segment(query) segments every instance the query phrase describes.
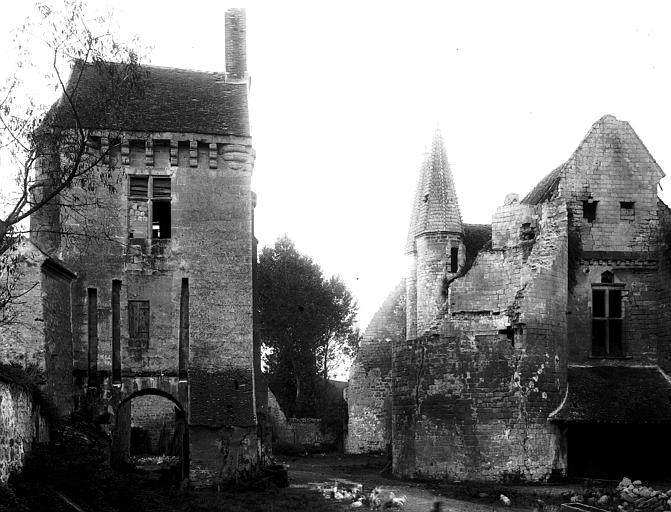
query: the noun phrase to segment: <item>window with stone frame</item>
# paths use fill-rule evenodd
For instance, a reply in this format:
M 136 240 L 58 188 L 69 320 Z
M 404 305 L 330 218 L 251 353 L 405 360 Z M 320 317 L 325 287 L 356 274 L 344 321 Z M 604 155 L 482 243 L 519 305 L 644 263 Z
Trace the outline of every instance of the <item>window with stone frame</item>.
M 624 309 L 623 305 L 624 289 L 623 284 L 613 282 L 613 274 L 609 272 L 603 272 L 600 284 L 592 284 L 592 335 L 591 352 L 594 357 L 625 357 L 624 322 Z
M 129 183 L 129 238 L 138 238 L 167 239 L 171 238 L 171 178 L 162 176 L 130 176 Z

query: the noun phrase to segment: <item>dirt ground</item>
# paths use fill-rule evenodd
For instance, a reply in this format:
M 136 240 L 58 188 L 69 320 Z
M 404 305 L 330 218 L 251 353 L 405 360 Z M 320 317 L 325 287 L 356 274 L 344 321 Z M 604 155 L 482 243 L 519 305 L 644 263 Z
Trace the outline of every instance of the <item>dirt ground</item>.
M 446 512 L 456 511 L 471 512 L 526 511 L 549 512 L 559 510 L 559 504 L 569 500 L 565 497 L 574 489 L 579 489 L 579 485 L 545 486 L 513 486 L 473 484 L 460 484 L 440 485 L 429 482 L 402 481 L 394 478 L 388 473 L 381 473 L 387 459 L 382 456 L 358 456 L 338 454 L 317 454 L 301 457 L 279 457 L 280 461 L 288 466 L 291 485 L 297 488 L 317 489 L 338 482 L 340 488 L 362 484 L 365 493 L 376 487 L 380 487 L 385 498 L 391 490 L 396 496 L 406 495 L 407 501 L 402 510 L 409 512 L 428 512 L 433 510 L 436 502 L 442 502 L 441 511 Z M 511 506 L 506 506 L 500 500 L 500 494 L 505 494 L 511 501 Z M 343 510 L 350 509 L 348 504 Z

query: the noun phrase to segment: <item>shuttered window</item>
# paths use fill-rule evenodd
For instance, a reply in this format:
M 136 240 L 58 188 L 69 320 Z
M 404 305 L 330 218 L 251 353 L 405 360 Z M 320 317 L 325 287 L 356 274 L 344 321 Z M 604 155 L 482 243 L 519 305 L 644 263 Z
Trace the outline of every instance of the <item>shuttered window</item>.
M 131 346 L 148 347 L 149 339 L 150 313 L 150 305 L 149 301 L 140 300 L 128 301 L 129 336 L 129 342 Z

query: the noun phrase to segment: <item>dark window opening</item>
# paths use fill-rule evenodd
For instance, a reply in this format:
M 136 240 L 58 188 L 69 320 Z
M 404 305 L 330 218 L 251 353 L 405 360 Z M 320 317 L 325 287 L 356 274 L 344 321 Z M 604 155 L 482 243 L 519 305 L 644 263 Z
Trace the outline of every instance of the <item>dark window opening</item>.
M 240 386 L 238 381 L 236 380 L 233 381 L 234 385 L 234 389 L 238 391 Z
M 506 329 L 502 329 L 498 331 L 499 333 L 500 334 L 505 335 L 509 341 L 510 341 L 512 346 L 514 346 L 514 336 L 515 332 L 512 326 L 507 326 Z
M 458 270 L 458 255 L 459 249 L 456 247 L 452 247 L 450 253 L 450 272 L 455 274 Z
M 141 300 L 133 300 L 128 302 L 129 339 L 129 344 L 134 347 L 147 348 L 149 344 L 150 307 L 149 301 Z
M 592 355 L 599 357 L 624 357 L 623 325 L 622 289 L 613 287 L 601 287 L 592 289 Z
M 614 283 L 614 275 L 611 271 L 606 271 L 601 274 L 601 283 L 606 283 L 610 284 Z
M 587 221 L 591 223 L 596 219 L 596 215 L 598 203 L 598 201 L 594 201 L 590 196 L 589 200 L 583 201 L 583 216 Z
M 530 241 L 534 240 L 536 236 L 534 228 L 531 225 L 531 223 L 523 223 L 520 228 L 520 239 L 523 241 Z
M 620 202 L 620 220 L 633 221 L 635 218 L 635 213 L 634 202 Z
M 428 202 L 429 198 L 429 194 L 425 194 L 423 200 L 424 202 Z
M 138 198 L 148 198 L 148 177 L 132 176 L 130 178 L 130 196 Z
M 152 239 L 167 239 L 171 238 L 171 203 L 168 201 L 154 201 L 152 204 Z

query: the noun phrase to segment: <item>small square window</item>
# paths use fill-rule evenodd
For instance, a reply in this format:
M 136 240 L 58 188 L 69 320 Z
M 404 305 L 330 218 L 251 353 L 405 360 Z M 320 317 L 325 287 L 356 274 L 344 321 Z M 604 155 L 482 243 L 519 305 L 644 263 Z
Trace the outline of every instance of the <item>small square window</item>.
M 635 202 L 620 202 L 620 220 L 633 221 L 635 220 Z
M 130 196 L 138 198 L 148 198 L 148 177 L 142 177 L 130 176 Z

